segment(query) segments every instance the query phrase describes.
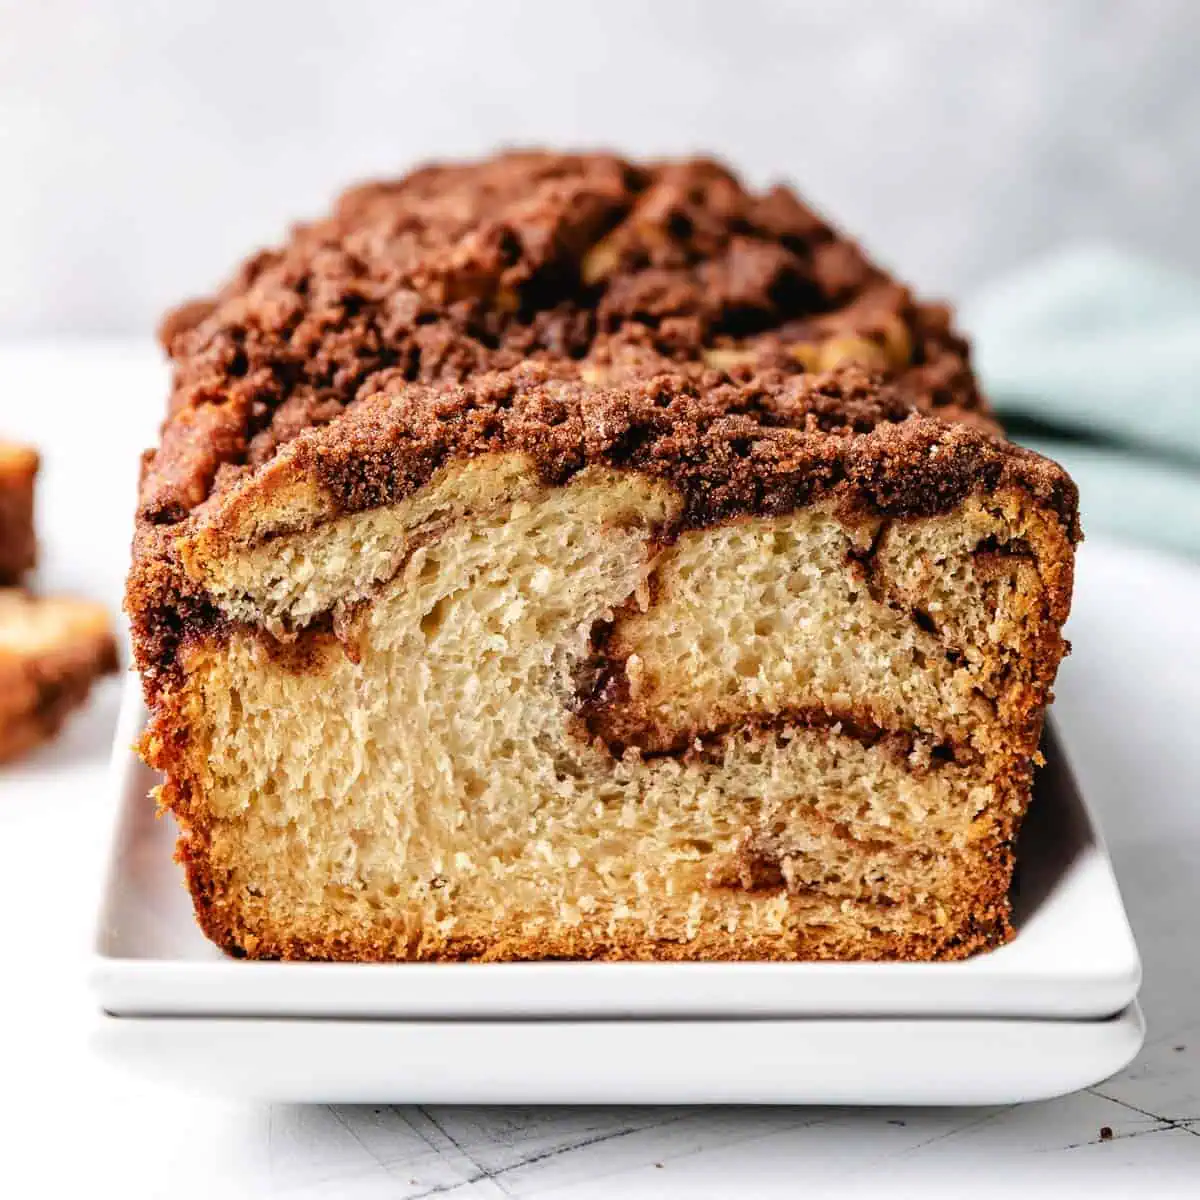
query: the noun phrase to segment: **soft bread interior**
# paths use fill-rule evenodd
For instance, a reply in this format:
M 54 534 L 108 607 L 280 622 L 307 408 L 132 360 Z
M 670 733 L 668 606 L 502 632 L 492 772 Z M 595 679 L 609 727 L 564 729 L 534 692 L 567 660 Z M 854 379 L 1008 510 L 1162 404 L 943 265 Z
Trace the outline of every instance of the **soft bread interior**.
M 1005 737 L 1028 683 L 1015 668 L 1045 612 L 1034 550 L 1040 519 L 1015 498 L 974 499 L 946 517 L 898 522 L 848 517 L 831 505 L 675 534 L 679 499 L 666 483 L 592 468 L 564 487 L 544 487 L 519 459 L 497 457 L 450 470 L 409 500 L 207 559 L 195 545 L 189 563 L 240 626 L 225 642 L 190 649 L 184 690 L 193 808 L 182 802 L 184 856 L 204 878 L 209 928 L 250 953 L 392 957 L 513 957 L 593 954 L 629 957 L 874 957 L 936 938 L 965 949 L 1003 934 L 1011 836 L 1026 785 L 1029 747 Z

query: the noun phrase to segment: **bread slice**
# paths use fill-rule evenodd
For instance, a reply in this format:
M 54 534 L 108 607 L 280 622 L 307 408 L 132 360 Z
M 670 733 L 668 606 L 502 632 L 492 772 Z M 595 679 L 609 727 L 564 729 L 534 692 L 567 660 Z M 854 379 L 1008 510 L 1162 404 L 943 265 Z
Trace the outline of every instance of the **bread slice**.
M 29 447 L 0 440 L 0 586 L 17 584 L 25 572 L 33 567 L 36 557 L 36 543 L 34 527 L 34 493 L 39 461 L 36 451 Z
M 101 605 L 67 598 L 36 598 L 18 589 L 0 589 L 0 763 L 9 761 L 55 735 L 69 714 L 84 703 L 96 679 L 117 669 L 117 650 L 107 614 Z
M 918 304 L 784 191 L 754 197 L 711 163 L 638 166 L 606 158 L 518 155 L 351 192 L 329 219 L 249 264 L 221 295 L 167 324 L 177 384 L 162 442 L 144 472 L 128 604 L 151 717 L 142 753 L 166 775 L 159 799 L 181 822 L 179 849 L 202 929 L 229 952 L 260 957 L 366 959 L 920 959 L 961 957 L 1007 939 L 1013 856 L 1069 605 L 1077 522 L 1075 488 L 1058 466 L 1005 442 L 974 386 L 963 346 L 943 311 Z

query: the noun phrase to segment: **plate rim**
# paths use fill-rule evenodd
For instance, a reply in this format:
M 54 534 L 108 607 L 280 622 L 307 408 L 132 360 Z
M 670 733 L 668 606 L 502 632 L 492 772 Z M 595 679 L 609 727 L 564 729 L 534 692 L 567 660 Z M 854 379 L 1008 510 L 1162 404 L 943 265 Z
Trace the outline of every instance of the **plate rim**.
M 1136 1000 L 1111 1017 L 1090 1021 L 942 1019 L 647 1020 L 625 1021 L 401 1021 L 100 1017 L 92 1029 L 92 1048 L 123 1069 L 165 1083 L 232 1098 L 309 1103 L 725 1104 L 729 1103 L 991 1105 L 1048 1099 L 1099 1083 L 1129 1064 L 1145 1044 L 1145 1020 Z

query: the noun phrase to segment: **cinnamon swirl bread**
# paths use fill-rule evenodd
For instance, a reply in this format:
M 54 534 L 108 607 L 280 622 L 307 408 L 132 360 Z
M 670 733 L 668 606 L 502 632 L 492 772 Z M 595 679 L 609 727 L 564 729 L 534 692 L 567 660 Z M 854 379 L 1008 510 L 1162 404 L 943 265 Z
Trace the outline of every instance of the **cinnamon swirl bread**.
M 434 167 L 347 193 L 329 216 L 248 261 L 220 293 L 176 312 L 162 328 L 175 383 L 160 446 L 146 459 L 127 603 L 151 718 L 141 749 L 165 777 L 159 799 L 180 820 L 179 854 L 204 932 L 229 952 L 257 957 L 361 959 L 926 959 L 963 957 L 1010 937 L 1008 891 L 1046 704 L 1061 654 L 1078 530 L 1075 487 L 1059 466 L 1006 442 L 981 396 L 946 310 L 916 300 L 783 188 L 755 195 L 712 162 L 634 164 L 610 157 L 517 153 L 470 165 Z

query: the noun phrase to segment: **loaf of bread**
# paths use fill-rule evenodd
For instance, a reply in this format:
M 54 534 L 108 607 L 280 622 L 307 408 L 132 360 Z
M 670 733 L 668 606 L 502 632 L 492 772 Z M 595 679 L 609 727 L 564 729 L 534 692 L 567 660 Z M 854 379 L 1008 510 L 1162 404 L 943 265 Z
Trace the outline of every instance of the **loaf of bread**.
M 86 601 L 60 597 L 36 598 L 19 589 L 0 589 L 0 762 L 7 762 L 54 736 L 72 711 L 84 704 L 96 679 L 117 669 L 117 650 L 107 614 L 102 606 Z
M 1013 858 L 1069 607 L 1078 524 L 1075 488 L 1059 466 L 1006 442 L 980 394 L 946 309 L 917 301 L 782 187 L 756 195 L 712 162 L 633 164 L 610 157 L 520 153 L 472 165 L 434 167 L 347 193 L 329 216 L 248 261 L 221 292 L 172 314 L 162 329 L 175 380 L 161 443 L 145 462 L 127 604 L 151 719 L 141 751 L 166 776 L 158 798 L 180 821 L 179 854 L 204 932 L 231 953 L 260 957 L 370 960 L 960 958 L 1007 939 Z
M 39 466 L 39 457 L 36 451 L 27 446 L 0 440 L 0 587 L 15 585 L 36 561 L 36 543 L 34 521 L 34 499 L 36 478 Z

